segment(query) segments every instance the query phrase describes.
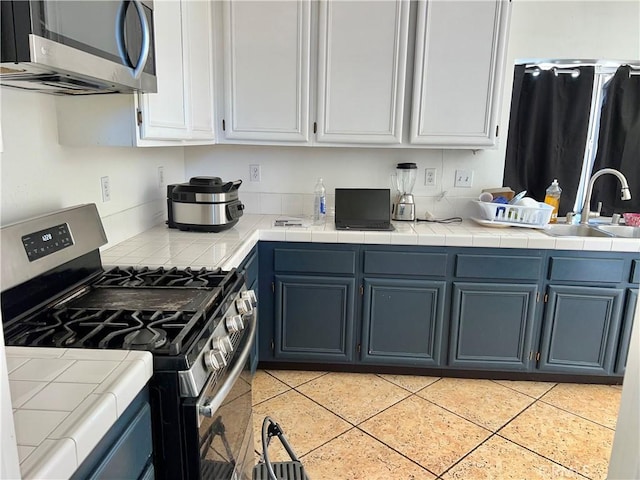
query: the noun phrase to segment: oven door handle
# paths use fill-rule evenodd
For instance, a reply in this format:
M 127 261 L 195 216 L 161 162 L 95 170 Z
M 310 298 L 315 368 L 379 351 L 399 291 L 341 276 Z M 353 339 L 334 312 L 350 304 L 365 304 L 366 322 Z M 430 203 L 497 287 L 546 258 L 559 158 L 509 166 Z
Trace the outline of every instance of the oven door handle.
M 248 334 L 250 339 L 245 345 L 225 381 L 216 394 L 198 407 L 198 414 L 207 417 L 212 417 L 222 403 L 241 374 L 243 370 L 251 352 L 256 330 L 256 316 L 253 314 Z

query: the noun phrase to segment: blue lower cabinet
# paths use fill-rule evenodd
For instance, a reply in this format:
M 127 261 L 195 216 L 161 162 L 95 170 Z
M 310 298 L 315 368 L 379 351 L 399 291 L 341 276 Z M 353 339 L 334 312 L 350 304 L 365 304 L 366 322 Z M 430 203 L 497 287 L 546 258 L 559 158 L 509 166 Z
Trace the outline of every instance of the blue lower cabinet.
M 303 275 L 275 275 L 275 324 L 274 355 L 276 359 L 308 361 L 351 362 L 353 358 L 354 340 L 354 303 L 355 278 Z
M 395 279 L 382 279 L 364 278 L 364 287 L 361 361 L 365 363 L 416 366 L 439 366 L 441 362 L 441 347 L 443 331 L 445 304 L 446 282 L 438 281 Z
M 453 367 L 518 371 L 529 370 L 531 362 L 532 342 L 538 284 L 524 284 L 470 283 L 454 282 L 451 315 L 451 329 L 449 351 L 449 365 Z
M 638 300 L 638 289 L 629 289 L 627 295 L 626 304 L 623 319 L 623 323 L 616 362 L 615 373 L 619 375 L 624 375 L 629 349 L 631 338 L 631 332 L 636 309 Z
M 625 290 L 617 288 L 583 287 L 553 285 L 548 288 L 548 298 L 543 321 L 539 366 L 540 371 L 581 374 L 612 375 L 616 356 Z
M 145 479 L 154 477 L 153 466 L 151 462 L 152 450 L 151 427 L 151 416 L 148 387 L 145 387 L 135 398 L 107 433 L 78 468 L 71 479 L 83 480 L 92 479 Z

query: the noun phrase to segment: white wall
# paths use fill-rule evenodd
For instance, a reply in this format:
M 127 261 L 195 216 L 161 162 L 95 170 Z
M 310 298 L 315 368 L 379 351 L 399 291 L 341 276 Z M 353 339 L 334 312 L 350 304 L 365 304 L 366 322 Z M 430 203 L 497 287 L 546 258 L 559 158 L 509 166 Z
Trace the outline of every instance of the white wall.
M 354 186 L 389 187 L 389 179 L 397 162 L 414 161 L 420 168 L 415 193 L 420 217 L 426 209 L 438 216 L 468 213 L 468 200 L 476 197 L 482 188 L 502 185 L 502 180 L 513 75 L 512 66 L 517 58 L 566 58 L 640 60 L 640 1 L 543 1 L 513 0 L 501 120 L 502 140 L 497 149 L 478 152 L 417 149 L 373 149 L 318 147 L 261 147 L 241 146 L 185 147 L 186 176 L 213 175 L 229 180 L 240 178 L 244 181 L 239 193 L 249 212 L 294 214 L 311 212 L 312 193 L 317 176 L 323 176 L 328 193 L 337 187 Z M 473 188 L 453 188 L 453 181 L 456 167 L 475 170 Z M 424 171 L 425 167 L 438 168 L 438 187 L 424 187 Z M 262 182 L 248 183 L 249 164 L 261 164 Z M 444 200 L 437 200 L 446 191 Z M 333 205 L 330 195 L 327 204 Z
M 2 86 L 0 90 L 3 146 L 0 169 L 0 226 L 61 208 L 83 203 L 96 203 L 111 245 L 136 234 L 165 219 L 166 191 L 158 185 L 157 166 L 164 166 L 165 183 L 179 182 L 184 180 L 183 148 L 131 148 L 105 147 L 75 148 L 58 146 L 55 96 L 13 90 Z M 111 200 L 105 203 L 101 201 L 101 176 L 110 176 Z

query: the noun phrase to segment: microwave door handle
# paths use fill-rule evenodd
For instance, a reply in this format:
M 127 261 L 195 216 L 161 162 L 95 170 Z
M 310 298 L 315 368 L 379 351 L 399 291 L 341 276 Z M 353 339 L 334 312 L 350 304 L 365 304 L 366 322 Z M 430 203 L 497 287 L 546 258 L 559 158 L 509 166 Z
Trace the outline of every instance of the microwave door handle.
M 126 47 L 125 34 L 125 20 L 129 2 L 129 0 L 122 0 L 120 3 L 116 17 L 115 30 L 115 37 L 118 49 L 123 65 L 127 66 L 131 66 Z
M 125 26 L 127 9 L 131 0 L 123 0 L 120 5 L 116 17 L 116 25 L 115 34 L 118 51 L 124 65 L 132 67 L 132 74 L 134 78 L 138 79 L 141 75 L 149 55 L 150 45 L 150 30 L 144 13 L 144 9 L 139 0 L 133 0 L 140 22 L 142 34 L 142 43 L 140 55 L 137 63 L 135 67 L 132 66 L 127 51 L 125 37 Z
M 134 69 L 133 74 L 134 78 L 138 79 L 141 75 L 147 61 L 150 49 L 150 29 L 146 19 L 143 6 L 139 0 L 133 0 L 134 5 L 136 6 L 136 10 L 138 14 L 142 31 L 142 45 L 140 55 L 137 64 Z

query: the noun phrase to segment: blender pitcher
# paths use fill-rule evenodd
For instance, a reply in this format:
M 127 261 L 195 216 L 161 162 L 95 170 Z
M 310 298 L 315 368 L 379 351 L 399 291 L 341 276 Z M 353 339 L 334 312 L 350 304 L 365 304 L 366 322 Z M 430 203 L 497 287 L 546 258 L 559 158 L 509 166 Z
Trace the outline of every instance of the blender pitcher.
M 413 195 L 411 193 L 415 183 L 417 172 L 417 165 L 414 163 L 398 163 L 396 169 L 396 179 L 398 194 L 392 208 L 392 220 L 415 221 L 415 205 Z

